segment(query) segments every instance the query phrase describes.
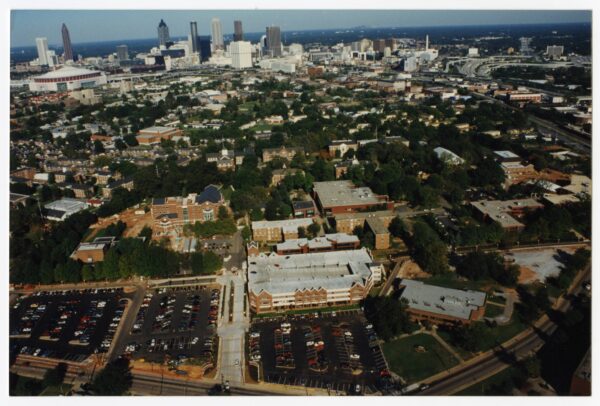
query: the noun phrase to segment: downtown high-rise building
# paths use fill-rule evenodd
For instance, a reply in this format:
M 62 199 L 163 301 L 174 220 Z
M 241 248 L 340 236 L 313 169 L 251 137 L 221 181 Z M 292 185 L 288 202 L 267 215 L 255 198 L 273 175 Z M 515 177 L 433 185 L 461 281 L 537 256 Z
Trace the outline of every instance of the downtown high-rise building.
M 48 54 L 48 44 L 47 39 L 46 37 L 42 37 L 40 38 L 36 38 L 36 44 L 38 56 L 39 64 L 42 65 L 49 65 Z
M 126 45 L 120 45 L 116 47 L 116 51 L 118 59 L 121 61 L 128 60 L 129 58 L 128 50 L 128 46 Z
M 162 18 L 157 29 L 158 34 L 159 46 L 164 47 L 162 46 L 167 47 L 167 44 L 171 41 L 170 39 L 169 30 L 167 25 Z
M 252 47 L 250 42 L 246 41 L 235 41 L 230 44 L 230 52 L 232 60 L 232 65 L 234 69 L 243 69 L 252 67 Z
M 270 55 L 272 57 L 278 57 L 282 55 L 282 50 L 280 26 L 271 26 L 266 28 L 266 41 L 267 55 Z
M 224 49 L 224 41 L 223 39 L 222 26 L 219 18 L 213 18 L 211 21 L 211 33 L 213 49 L 215 50 Z
M 205 62 L 209 60 L 212 55 L 211 48 L 211 40 L 210 36 L 199 36 L 198 38 L 197 36 L 197 41 L 199 49 L 200 59 L 201 62 Z
M 233 41 L 243 41 L 243 35 L 242 22 L 238 20 L 234 20 L 234 30 Z
M 199 52 L 198 41 L 197 24 L 195 21 L 191 21 L 193 22 L 190 22 L 190 44 L 191 52 L 194 53 Z
M 75 61 L 74 56 L 69 31 L 66 25 L 66 24 L 63 23 L 62 28 L 62 35 L 64 55 L 64 61 Z

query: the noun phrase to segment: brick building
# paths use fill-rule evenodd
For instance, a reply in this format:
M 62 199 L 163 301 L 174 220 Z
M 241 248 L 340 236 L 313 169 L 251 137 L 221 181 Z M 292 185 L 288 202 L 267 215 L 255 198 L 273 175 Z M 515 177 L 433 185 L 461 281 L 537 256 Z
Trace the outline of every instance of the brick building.
M 364 248 L 358 250 L 325 252 L 294 255 L 259 254 L 248 258 L 248 294 L 251 311 L 257 314 L 305 308 L 314 308 L 359 303 L 368 293 L 374 283 L 380 279 L 382 266 L 374 263 L 368 251 Z
M 154 198 L 151 207 L 151 213 L 154 220 L 154 228 L 160 232 L 166 232 L 186 224 L 193 224 L 197 222 L 213 221 L 217 219 L 219 207 L 224 206 L 224 200 L 222 195 L 217 187 L 213 185 L 209 185 L 199 194 L 192 193 L 185 197 Z
M 426 320 L 438 324 L 455 324 L 457 323 L 468 324 L 473 321 L 480 320 L 484 316 L 487 297 L 486 293 L 478 291 L 454 289 L 431 285 L 416 280 L 402 279 L 400 283 L 400 289 L 401 291 L 400 300 L 406 300 L 407 304 L 407 310 L 413 320 L 420 321 Z
M 388 228 L 392 220 L 395 216 L 392 210 L 385 210 L 381 211 L 337 214 L 334 217 L 335 225 L 337 232 L 351 234 L 357 226 L 370 229 L 375 236 L 375 249 L 387 249 L 390 245 L 390 234 Z
M 369 187 L 355 187 L 351 181 L 337 181 L 315 182 L 313 188 L 313 195 L 321 212 L 325 215 L 333 215 L 342 213 L 368 211 L 371 210 L 389 210 L 393 209 L 393 202 L 389 201 L 388 195 L 376 195 Z
M 298 228 L 302 227 L 306 228 L 313 223 L 312 218 L 299 218 L 297 219 L 292 219 L 272 221 L 256 221 L 252 222 L 252 226 L 253 240 L 263 242 L 277 242 L 290 239 L 298 239 Z
M 180 136 L 183 132 L 177 128 L 166 127 L 158 126 L 154 126 L 139 131 L 136 137 L 137 140 L 140 145 L 146 145 L 157 144 L 164 140 L 169 140 L 176 136 Z
M 496 221 L 505 231 L 514 232 L 520 232 L 525 226 L 516 219 L 524 217 L 526 213 L 545 207 L 534 199 L 512 199 L 514 200 L 500 201 L 496 200 L 492 201 L 478 201 L 470 203 L 478 213 L 480 218 L 483 220 Z
M 276 251 L 278 255 L 282 255 L 301 254 L 308 253 L 358 249 L 360 246 L 360 241 L 357 236 L 341 233 L 335 233 L 333 234 L 327 234 L 323 237 L 317 237 L 313 239 L 302 238 L 287 240 L 284 242 L 277 244 Z
M 287 160 L 292 160 L 296 154 L 304 154 L 304 149 L 301 147 L 287 147 L 283 146 L 278 148 L 269 148 L 263 149 L 262 155 L 262 159 L 264 163 L 269 162 L 276 158 L 279 158 Z
M 78 260 L 84 263 L 95 263 L 103 261 L 106 253 L 110 248 L 116 237 L 100 237 L 91 242 L 80 243 L 74 252 L 72 253 L 71 258 L 75 260 Z

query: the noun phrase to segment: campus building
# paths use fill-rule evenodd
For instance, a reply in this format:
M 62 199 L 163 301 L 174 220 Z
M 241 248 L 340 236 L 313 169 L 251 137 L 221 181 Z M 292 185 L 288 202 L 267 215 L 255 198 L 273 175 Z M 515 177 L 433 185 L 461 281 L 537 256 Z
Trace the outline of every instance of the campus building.
M 70 216 L 89 207 L 87 203 L 82 201 L 70 198 L 62 198 L 62 199 L 49 203 L 44 206 L 46 210 L 46 218 L 50 220 L 59 221 L 63 221 Z
M 72 259 L 80 261 L 84 263 L 95 263 L 103 261 L 106 253 L 114 242 L 116 237 L 100 237 L 91 242 L 84 242 L 80 243 L 71 256 Z
M 486 293 L 478 291 L 454 289 L 431 285 L 426 284 L 420 281 L 406 279 L 402 279 L 400 283 L 400 289 L 401 291 L 400 300 L 405 300 L 408 306 L 407 310 L 413 320 L 420 321 L 426 320 L 438 324 L 451 324 L 460 323 L 467 324 L 473 321 L 479 320 L 484 316 L 487 297 Z
M 303 254 L 308 253 L 358 249 L 360 246 L 360 241 L 357 236 L 343 233 L 335 233 L 333 234 L 327 234 L 323 237 L 317 237 L 313 239 L 302 238 L 287 240 L 284 242 L 277 244 L 276 249 L 277 254 L 280 255 Z
M 389 210 L 393 209 L 393 202 L 390 202 L 387 195 L 377 195 L 369 187 L 355 187 L 351 181 L 343 181 L 337 181 L 315 182 L 313 188 L 313 194 L 321 212 L 325 215 L 333 215 L 341 213 L 356 212 L 380 209 Z
M 209 185 L 199 194 L 192 193 L 185 197 L 176 197 L 154 198 L 151 207 L 151 212 L 154 223 L 154 228 L 160 232 L 166 232 L 171 230 L 176 227 L 180 227 L 186 224 L 195 224 L 196 222 L 215 221 L 218 217 L 218 211 L 220 207 L 224 205 L 224 200 L 222 195 L 217 187 L 213 185 Z
M 337 214 L 334 216 L 335 226 L 337 231 L 343 233 L 351 234 L 357 226 L 370 229 L 373 233 L 375 237 L 375 249 L 388 249 L 390 246 L 390 234 L 388 228 L 392 220 L 395 216 L 392 210 L 385 210 L 381 211 Z
M 525 226 L 516 219 L 523 217 L 527 212 L 536 210 L 545 207 L 534 199 L 528 199 L 516 199 L 504 201 L 492 200 L 494 201 L 477 201 L 470 203 L 479 214 L 481 220 L 489 220 L 497 222 L 505 231 L 514 232 L 520 232 Z
M 136 139 L 140 145 L 146 145 L 157 144 L 163 140 L 169 140 L 176 136 L 180 136 L 183 132 L 177 128 L 166 127 L 158 126 L 154 126 L 139 131 Z
M 298 229 L 302 227 L 306 228 L 313 223 L 312 218 L 299 218 L 297 219 L 291 219 L 272 221 L 253 221 L 252 226 L 253 240 L 263 242 L 277 242 L 290 239 L 298 239 Z
M 293 255 L 261 254 L 248 258 L 248 291 L 250 308 L 256 314 L 299 309 L 354 304 L 364 299 L 375 282 L 381 278 L 382 266 L 374 263 L 368 251 L 364 248 L 359 250 L 338 251 Z
M 280 159 L 290 160 L 297 154 L 303 154 L 305 150 L 301 147 L 287 147 L 283 146 L 278 148 L 269 148 L 263 149 L 262 156 L 263 162 L 266 163 L 271 161 L 276 158 L 282 158 Z

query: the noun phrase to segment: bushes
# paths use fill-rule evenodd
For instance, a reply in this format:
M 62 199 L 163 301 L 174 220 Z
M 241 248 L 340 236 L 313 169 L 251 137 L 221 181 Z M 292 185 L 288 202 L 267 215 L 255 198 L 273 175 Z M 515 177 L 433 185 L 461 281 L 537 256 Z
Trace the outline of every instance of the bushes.
M 477 280 L 489 278 L 496 280 L 499 283 L 506 286 L 512 286 L 516 284 L 519 274 L 518 266 L 514 265 L 509 266 L 505 266 L 503 258 L 498 253 L 471 252 L 463 257 L 457 268 L 458 274 L 473 280 Z

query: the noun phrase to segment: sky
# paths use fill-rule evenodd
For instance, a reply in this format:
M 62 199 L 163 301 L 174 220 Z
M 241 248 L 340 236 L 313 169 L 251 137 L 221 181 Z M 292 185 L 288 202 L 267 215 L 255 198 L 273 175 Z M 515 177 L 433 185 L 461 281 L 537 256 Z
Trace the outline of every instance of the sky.
M 197 21 L 199 35 L 209 35 L 210 21 L 214 16 L 221 19 L 224 34 L 232 33 L 234 19 L 242 20 L 244 32 L 261 32 L 269 25 L 279 25 L 283 31 L 348 28 L 360 26 L 375 27 L 424 27 L 468 25 L 519 24 L 567 23 L 591 22 L 591 11 L 538 10 L 498 11 L 435 10 L 420 11 L 398 10 L 351 10 L 347 11 L 335 10 L 287 10 L 283 11 L 231 10 L 186 11 L 134 10 L 15 10 L 11 11 L 11 47 L 34 46 L 36 37 L 47 37 L 50 46 L 61 44 L 61 23 L 67 23 L 73 44 L 81 43 L 116 40 L 151 38 L 157 36 L 157 27 L 161 17 L 168 24 L 171 37 L 182 37 L 188 34 L 190 21 Z

